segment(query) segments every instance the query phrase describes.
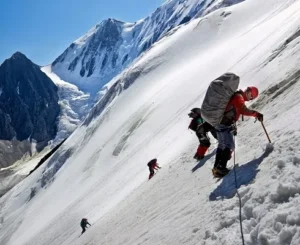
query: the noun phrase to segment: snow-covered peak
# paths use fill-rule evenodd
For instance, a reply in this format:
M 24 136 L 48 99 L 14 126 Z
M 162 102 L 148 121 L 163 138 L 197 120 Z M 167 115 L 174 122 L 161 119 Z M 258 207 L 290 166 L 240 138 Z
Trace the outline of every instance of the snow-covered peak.
M 92 35 L 96 35 L 96 34 L 101 28 L 105 28 L 105 26 L 109 23 L 114 23 L 128 25 L 134 25 L 130 23 L 125 23 L 121 21 L 114 19 L 110 18 L 108 19 L 103 21 L 92 28 L 85 34 L 84 35 L 73 42 L 75 45 L 79 45 L 79 47 L 85 44 L 89 39 Z
M 111 18 L 103 21 L 94 27 L 81 37 L 72 43 L 52 64 L 52 70 L 62 79 L 76 85 L 81 89 L 94 95 L 108 82 L 130 64 L 142 53 L 150 48 L 152 44 L 157 41 L 176 26 L 181 25 L 188 22 L 196 16 L 201 16 L 207 13 L 213 8 L 217 8 L 240 2 L 241 0 L 230 1 L 226 0 L 219 1 L 209 0 L 173 0 L 166 2 L 147 17 L 134 23 L 127 23 Z

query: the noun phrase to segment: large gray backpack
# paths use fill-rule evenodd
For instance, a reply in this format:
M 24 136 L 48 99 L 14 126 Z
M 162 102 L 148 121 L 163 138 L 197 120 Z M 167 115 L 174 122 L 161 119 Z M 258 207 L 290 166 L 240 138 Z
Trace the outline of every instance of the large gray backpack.
M 201 114 L 204 120 L 210 124 L 215 127 L 221 122 L 223 116 L 227 105 L 230 99 L 235 92 L 238 88 L 240 79 L 236 74 L 232 73 L 226 73 L 211 82 L 207 91 L 201 107 Z

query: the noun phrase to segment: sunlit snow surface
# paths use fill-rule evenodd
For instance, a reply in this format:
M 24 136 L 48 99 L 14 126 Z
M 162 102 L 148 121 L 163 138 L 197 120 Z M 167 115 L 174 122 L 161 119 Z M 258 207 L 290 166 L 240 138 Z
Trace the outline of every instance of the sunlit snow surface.
M 0 199 L 0 244 L 18 245 L 67 244 L 105 244 L 109 245 L 156 244 L 179 245 L 183 244 L 228 245 L 241 244 L 238 215 L 239 213 L 233 171 L 221 181 L 212 178 L 211 169 L 213 165 L 216 142 L 214 141 L 206 158 L 199 162 L 192 159 L 198 143 L 196 136 L 187 130 L 189 119 L 187 115 L 190 109 L 201 104 L 209 82 L 224 72 L 231 71 L 241 75 L 241 89 L 251 85 L 258 86 L 261 92 L 253 107 L 264 114 L 266 128 L 273 143 L 273 150 L 268 147 L 268 141 L 261 124 L 249 118 L 238 124 L 236 159 L 239 166 L 236 170 L 239 189 L 242 200 L 242 215 L 246 245 L 263 245 L 300 244 L 300 123 L 300 84 L 299 80 L 300 50 L 300 1 L 279 0 L 248 0 L 235 6 L 215 11 L 204 18 L 195 20 L 159 41 L 122 75 L 107 85 L 120 91 L 103 111 L 93 110 L 88 118 L 71 136 L 57 153 L 40 168 Z M 148 173 L 146 163 L 155 156 L 162 167 L 151 181 L 147 181 Z M 131 71 L 142 71 L 129 88 L 122 88 L 122 76 L 126 76 Z M 81 230 L 79 224 L 82 217 L 87 217 L 92 225 L 84 235 L 80 236 Z M 114 87 L 113 82 L 119 82 L 118 86 Z

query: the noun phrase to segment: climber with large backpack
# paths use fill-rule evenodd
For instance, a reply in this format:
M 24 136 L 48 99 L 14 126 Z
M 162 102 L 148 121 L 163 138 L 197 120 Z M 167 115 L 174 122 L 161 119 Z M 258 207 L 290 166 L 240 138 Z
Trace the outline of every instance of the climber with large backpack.
M 194 159 L 199 160 L 203 159 L 207 151 L 211 144 L 210 142 L 210 138 L 208 136 L 208 131 L 212 134 L 215 139 L 217 139 L 217 134 L 215 128 L 210 125 L 209 123 L 205 122 L 201 115 L 201 109 L 199 108 L 193 108 L 189 114 L 187 115 L 192 119 L 189 125 L 188 129 L 190 129 L 195 132 L 197 137 L 198 137 L 200 143 L 194 156 Z
M 211 83 L 207 91 L 201 108 L 202 118 L 216 128 L 218 140 L 218 146 L 216 154 L 214 167 L 212 171 L 215 177 L 224 177 L 229 171 L 226 166 L 229 159 L 231 158 L 231 153 L 235 150 L 234 136 L 237 132 L 236 123 L 241 115 L 250 116 L 262 121 L 264 115 L 254 110 L 248 109 L 245 104 L 246 101 L 250 101 L 254 99 L 258 96 L 258 89 L 252 86 L 243 91 L 238 89 L 240 79 L 235 73 L 226 73 L 213 81 Z

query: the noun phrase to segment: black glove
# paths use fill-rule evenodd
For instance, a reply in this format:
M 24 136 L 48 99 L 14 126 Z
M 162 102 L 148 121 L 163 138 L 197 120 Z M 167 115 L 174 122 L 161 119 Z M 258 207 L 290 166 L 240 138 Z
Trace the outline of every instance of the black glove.
M 263 114 L 262 114 L 258 112 L 256 112 L 256 116 L 257 120 L 262 122 L 263 120 Z

